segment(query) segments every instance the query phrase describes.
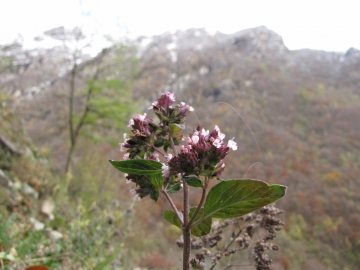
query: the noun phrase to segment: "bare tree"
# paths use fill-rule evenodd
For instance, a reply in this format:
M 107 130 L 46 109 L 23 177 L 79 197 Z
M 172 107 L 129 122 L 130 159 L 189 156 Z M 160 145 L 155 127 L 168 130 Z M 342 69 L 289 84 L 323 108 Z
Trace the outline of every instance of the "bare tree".
M 97 126 L 98 130 L 113 128 L 120 125 L 127 117 L 123 117 L 130 112 L 130 104 L 125 102 L 126 98 L 130 98 L 131 95 L 129 90 L 132 79 L 136 72 L 136 49 L 133 45 L 115 44 L 111 48 L 103 49 L 95 58 L 89 58 L 84 52 L 87 48 L 91 46 L 92 38 L 87 38 L 79 28 L 75 28 L 69 31 L 62 28 L 57 28 L 44 33 L 58 40 L 62 41 L 65 48 L 69 51 L 70 63 L 71 65 L 70 70 L 62 79 L 61 87 L 66 87 L 68 90 L 66 96 L 68 105 L 67 122 L 70 143 L 66 158 L 64 172 L 69 173 L 72 157 L 81 133 L 87 125 Z

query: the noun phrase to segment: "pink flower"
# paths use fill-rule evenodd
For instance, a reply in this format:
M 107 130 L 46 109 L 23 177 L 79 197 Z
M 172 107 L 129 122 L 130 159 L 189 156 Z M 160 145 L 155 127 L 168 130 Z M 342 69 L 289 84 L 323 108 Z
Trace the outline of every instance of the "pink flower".
M 144 122 L 145 119 L 147 114 L 145 112 L 143 116 L 141 115 L 137 115 L 139 116 L 139 120 L 142 122 Z
M 173 156 L 170 152 L 167 156 L 166 154 L 165 157 L 167 161 L 167 162 L 171 159 L 172 159 Z
M 163 94 L 162 94 L 158 100 L 156 100 L 158 101 L 153 103 L 153 106 L 160 107 L 165 108 L 163 109 L 168 109 L 173 103 L 175 101 L 175 97 L 173 93 L 168 92 Z
M 215 139 L 213 143 L 213 144 L 216 148 L 220 148 L 222 143 L 220 139 Z
M 163 164 L 162 169 L 162 175 L 165 177 L 163 178 L 168 178 L 170 175 L 169 166 L 168 166 L 163 163 L 161 164 Z
M 221 139 L 219 140 L 223 140 L 225 138 L 225 134 L 221 132 L 219 127 L 216 125 L 215 126 L 214 131 L 215 129 L 218 133 L 218 137 Z
M 190 112 L 194 111 L 194 108 L 188 105 L 183 102 L 182 102 L 178 105 L 178 109 L 179 115 L 180 117 L 184 117 Z
M 233 151 L 237 150 L 237 144 L 234 140 L 234 138 L 230 140 L 229 139 L 227 146 L 233 150 Z
M 199 136 L 197 135 L 193 135 L 191 138 L 193 144 L 197 144 L 199 141 Z

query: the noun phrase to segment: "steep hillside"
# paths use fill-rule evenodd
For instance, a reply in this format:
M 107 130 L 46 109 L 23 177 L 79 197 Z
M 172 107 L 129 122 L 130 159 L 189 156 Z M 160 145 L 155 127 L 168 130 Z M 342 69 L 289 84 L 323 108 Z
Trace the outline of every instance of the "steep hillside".
M 265 27 L 260 27 L 241 31 L 232 35 L 217 34 L 211 35 L 202 29 L 193 29 L 173 34 L 167 33 L 147 39 L 147 46 L 139 47 L 139 70 L 134 78 L 127 73 L 117 73 L 110 70 L 103 74 L 106 78 L 124 75 L 133 80 L 131 95 L 119 100 L 120 104 L 133 103 L 133 98 L 140 103 L 140 107 L 147 108 L 159 93 L 167 91 L 175 92 L 178 98 L 197 108 L 195 117 L 186 124 L 188 128 L 198 124 L 210 129 L 216 124 L 238 143 L 239 149 L 227 165 L 226 177 L 239 177 L 256 178 L 288 186 L 288 195 L 277 205 L 285 211 L 286 231 L 280 235 L 281 254 L 277 259 L 284 269 L 355 269 L 360 263 L 360 212 L 359 181 L 357 177 L 360 173 L 360 90 L 360 52 L 353 48 L 346 53 L 307 50 L 289 51 L 283 43 L 281 36 Z M 17 112 L 24 121 L 25 127 L 37 145 L 49 154 L 54 165 L 60 171 L 63 166 L 67 145 L 67 105 L 63 98 L 69 88 L 69 68 L 57 81 L 31 96 L 17 94 L 16 87 L 9 89 L 10 85 L 18 85 L 14 74 L 5 86 L 15 95 L 13 101 Z M 74 176 L 80 180 L 69 187 L 72 194 L 77 195 L 87 191 L 94 199 L 100 183 L 90 187 L 84 184 L 81 177 L 102 177 L 100 172 L 116 182 L 116 175 L 107 172 L 107 164 L 100 161 L 109 158 L 120 158 L 120 154 L 113 152 L 108 140 L 98 135 L 99 146 L 93 146 L 84 138 L 78 147 L 74 164 Z M 94 70 L 96 61 L 83 62 L 85 68 L 79 74 L 78 88 L 79 94 Z M 160 214 L 160 209 L 142 207 L 140 220 L 159 227 L 151 215 Z M 122 133 L 115 129 L 105 133 L 113 140 L 122 142 Z M 87 133 L 104 134 L 104 130 L 91 127 Z M 100 169 L 90 172 L 85 169 L 89 162 Z M 30 68 L 16 77 L 22 82 Z M 110 53 L 104 61 L 110 64 L 114 56 Z M 81 110 L 83 102 L 79 97 L 77 109 Z M 123 114 L 121 123 L 125 128 L 127 119 Z
M 194 122 L 210 128 L 216 123 L 239 143 L 239 151 L 226 172 L 232 177 L 243 176 L 257 178 L 276 183 L 280 182 L 289 187 L 287 197 L 278 203 L 286 212 L 288 232 L 294 241 L 303 241 L 304 249 L 303 259 L 296 258 L 291 245 L 284 250 L 290 259 L 292 269 L 326 269 L 352 269 L 359 264 L 360 247 L 358 229 L 360 220 L 359 181 L 356 176 L 360 173 L 360 126 L 357 121 L 360 117 L 360 58 L 357 49 L 350 49 L 346 54 L 330 52 L 306 50 L 288 51 L 278 35 L 264 27 L 239 32 L 228 36 L 220 34 L 212 36 L 201 30 L 193 29 L 184 33 L 168 34 L 154 38 L 142 58 L 144 73 L 137 83 L 134 95 L 143 96 L 156 92 L 172 91 L 198 108 Z M 188 48 L 182 44 L 198 44 Z
M 1 93 L 0 98 L 0 249 L 0 269 L 23 270 L 31 266 L 37 266 L 48 267 L 43 269 L 61 270 L 96 269 L 130 269 L 136 261 L 122 258 L 127 251 L 123 246 L 128 237 L 134 243 L 136 236 L 131 226 L 133 219 L 132 215 L 133 203 L 126 200 L 120 203 L 116 198 L 121 195 L 119 181 L 109 182 L 110 173 L 114 179 L 116 176 L 106 168 L 107 160 L 100 154 L 98 158 L 88 155 L 84 155 L 83 160 L 86 165 L 92 164 L 93 170 L 89 170 L 86 166 L 78 168 L 76 176 L 70 175 L 62 176 L 53 172 L 49 162 L 34 145 L 22 125 L 22 121 L 11 111 L 9 99 Z M 88 146 L 89 152 L 99 150 Z M 132 252 L 133 257 L 139 256 L 136 252 Z M 98 163 L 102 165 L 103 169 L 99 168 Z M 84 180 L 88 181 L 84 186 Z
M 26 259 L 40 243 L 48 247 L 51 241 L 45 243 L 44 239 L 48 239 L 59 233 L 48 227 L 46 231 L 44 223 L 48 222 L 54 218 L 53 211 L 53 203 L 51 199 L 51 191 L 56 182 L 56 178 L 51 172 L 47 159 L 41 157 L 24 130 L 18 117 L 13 114 L 5 97 L 1 93 L 0 98 L 0 201 L 0 248 L 2 252 L 1 263 L 9 264 L 16 269 L 24 269 L 24 266 L 31 264 L 31 261 Z

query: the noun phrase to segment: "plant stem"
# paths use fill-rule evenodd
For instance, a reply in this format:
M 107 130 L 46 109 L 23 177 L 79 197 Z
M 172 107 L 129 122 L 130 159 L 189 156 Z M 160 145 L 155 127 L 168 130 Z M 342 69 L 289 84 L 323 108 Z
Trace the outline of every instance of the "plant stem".
M 240 228 L 239 232 L 235 235 L 237 236 L 232 237 L 232 240 L 224 247 L 223 252 L 227 251 L 236 239 L 239 237 L 243 230 L 243 228 Z
M 183 220 L 182 227 L 184 243 L 183 252 L 183 270 L 190 270 L 190 263 L 191 241 L 191 235 L 189 225 L 189 188 L 188 184 L 184 181 L 183 182 L 183 210 L 184 208 L 183 215 Z M 171 137 L 169 133 L 169 139 L 171 146 L 172 149 L 175 156 L 177 155 L 177 151 L 172 137 Z
M 166 154 L 159 149 L 155 147 L 153 147 L 154 151 L 155 151 L 164 157 L 165 157 Z M 150 146 L 152 145 L 147 145 Z
M 183 270 L 189 270 L 190 268 L 190 260 L 191 242 L 191 238 L 190 229 L 187 227 L 183 227 L 183 237 L 184 241 L 183 254 Z
M 182 225 L 183 226 L 184 226 L 184 222 L 183 218 L 182 218 L 180 213 L 177 209 L 176 206 L 169 195 L 166 191 L 167 190 L 163 189 L 162 192 L 165 196 L 169 202 L 172 208 L 180 221 Z
M 193 215 L 188 224 L 188 227 L 192 228 L 191 227 L 191 226 L 195 219 L 203 204 L 206 196 L 206 188 L 203 188 L 202 192 L 202 196 L 200 202 L 195 211 Z
M 205 219 L 204 216 L 199 219 L 195 222 L 194 221 L 202 205 L 203 204 L 206 197 L 206 191 L 209 184 L 210 178 L 206 177 L 205 178 L 205 187 L 203 189 L 202 196 L 199 204 L 195 212 L 190 221 L 188 226 L 190 227 L 194 227 L 199 224 Z
M 184 241 L 183 254 L 183 270 L 189 270 L 190 268 L 190 263 L 191 241 L 191 226 L 196 217 L 200 210 L 202 205 L 203 205 L 206 195 L 207 182 L 207 178 L 205 181 L 205 186 L 202 191 L 202 196 L 200 202 L 195 211 L 190 221 L 188 221 L 189 213 L 189 187 L 187 183 L 185 181 L 183 182 L 184 186 L 184 215 L 183 236 Z
M 169 142 L 170 140 L 171 147 L 175 156 L 177 155 L 177 151 L 172 137 L 169 137 Z
M 183 270 L 189 270 L 190 268 L 190 262 L 191 242 L 191 237 L 189 225 L 189 188 L 188 184 L 184 181 L 183 183 L 183 187 L 184 197 L 183 196 L 184 202 L 184 221 L 182 230 L 183 232 L 184 245 L 183 250 Z

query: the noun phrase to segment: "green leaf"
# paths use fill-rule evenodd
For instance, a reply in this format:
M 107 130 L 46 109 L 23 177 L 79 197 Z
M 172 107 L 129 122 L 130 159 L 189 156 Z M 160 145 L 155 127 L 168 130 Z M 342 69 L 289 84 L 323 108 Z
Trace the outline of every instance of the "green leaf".
M 204 184 L 202 180 L 195 176 L 187 176 L 182 179 L 190 186 L 195 187 L 199 187 L 204 188 Z
M 179 192 L 177 191 L 181 190 L 182 187 L 180 182 L 179 182 L 172 184 L 167 190 L 166 189 L 167 193 L 170 193 L 168 194 Z
M 149 180 L 156 189 L 159 190 L 162 188 L 164 181 L 164 176 L 163 178 L 162 173 L 157 173 L 159 174 L 150 175 L 148 176 Z
M 159 191 L 157 190 L 152 190 L 150 193 L 150 198 L 155 201 L 157 201 L 159 197 Z
M 230 218 L 239 217 L 254 211 L 264 206 L 274 202 L 284 196 L 286 191 L 286 187 L 281 185 L 268 185 L 265 181 L 246 179 L 238 179 L 234 180 L 227 180 L 220 183 L 215 186 L 209 191 L 204 207 L 205 217 L 224 218 Z
M 132 159 L 134 160 L 129 160 L 119 161 L 109 160 L 109 161 L 115 168 L 124 173 L 139 175 L 154 175 L 158 174 L 162 172 L 162 164 L 159 162 L 152 160 Z
M 165 140 L 162 138 L 158 138 L 160 139 L 155 140 L 154 145 L 156 147 L 160 147 L 164 145 Z
M 191 234 L 198 237 L 203 236 L 211 232 L 212 217 L 208 217 L 200 223 L 191 229 Z M 174 211 L 172 210 L 168 210 L 164 212 L 163 217 L 165 220 L 181 229 L 182 228 L 180 220 L 177 217 Z M 202 207 L 196 217 L 194 222 L 198 220 L 202 216 L 204 212 L 203 208 Z M 191 207 L 190 209 L 189 217 L 190 219 L 193 215 L 196 209 L 196 207 Z
M 168 127 L 170 127 L 170 134 L 172 135 L 177 132 L 179 132 L 185 129 L 185 125 L 181 124 L 172 124 Z
M 191 228 L 191 234 L 198 237 L 203 236 L 210 233 L 211 229 L 212 221 L 212 217 L 208 217 L 205 219 L 200 223 L 195 226 L 196 227 Z M 204 208 L 201 208 L 196 217 L 195 218 L 194 222 L 195 222 L 201 218 L 203 216 L 204 212 Z M 192 207 L 190 210 L 190 218 L 192 217 L 196 208 L 197 207 Z
M 163 214 L 163 216 L 164 220 L 165 220 L 174 225 L 180 228 L 181 230 L 182 226 L 180 221 L 173 210 L 166 210 Z
M 161 113 L 160 113 L 156 110 L 154 110 L 155 114 L 157 115 L 160 120 L 161 121 L 168 122 L 169 120 L 169 118 L 165 116 Z

